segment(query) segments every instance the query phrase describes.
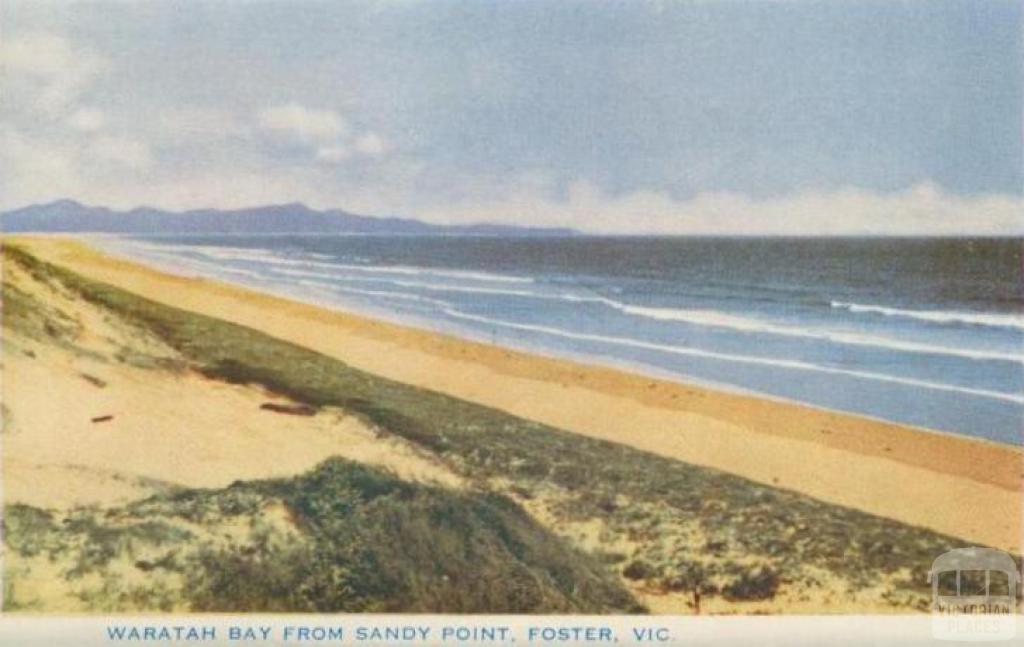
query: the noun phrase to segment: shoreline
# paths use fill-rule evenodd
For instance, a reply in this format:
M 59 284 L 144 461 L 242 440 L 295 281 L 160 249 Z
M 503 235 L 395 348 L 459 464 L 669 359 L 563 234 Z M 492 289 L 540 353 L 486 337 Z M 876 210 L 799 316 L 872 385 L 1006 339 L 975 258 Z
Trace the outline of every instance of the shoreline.
M 453 338 L 467 342 L 513 351 L 546 359 L 571 362 L 586 366 L 596 366 L 647 377 L 685 387 L 692 386 L 728 394 L 745 396 L 805 407 L 824 412 L 859 416 L 870 420 L 910 427 L 924 432 L 957 436 L 994 444 L 1013 447 L 1017 445 L 961 433 L 905 424 L 875 416 L 825 407 L 753 389 L 678 373 L 639 362 L 604 355 L 565 351 L 503 339 L 492 341 L 484 334 L 466 327 L 439 325 L 438 321 L 422 317 L 410 316 L 404 319 L 384 310 L 374 310 L 353 302 L 321 300 L 311 296 L 293 294 L 271 285 L 250 285 L 224 277 L 177 271 L 169 266 L 173 263 L 127 253 L 120 249 L 95 246 L 100 253 L 185 279 L 213 281 L 334 312 L 383 322 L 390 325 Z M 95 240 L 91 236 L 80 239 L 91 243 Z M 119 239 L 120 235 L 109 235 L 113 239 Z M 57 234 L 52 237 L 58 240 L 62 237 Z
M 913 427 L 755 394 L 740 393 L 573 360 L 544 356 L 314 305 L 216 280 L 173 275 L 133 260 L 124 260 L 93 249 L 80 239 L 9 236 L 43 258 L 84 275 L 173 306 L 231 321 L 337 358 L 366 371 L 492 407 L 581 434 L 613 441 L 671 458 L 736 474 L 748 479 L 1001 548 L 1018 549 L 1021 543 L 1021 477 L 1024 455 L 1019 447 L 947 432 Z
M 597 353 L 577 352 L 510 339 L 495 338 L 470 328 L 417 316 L 400 317 L 385 309 L 375 309 L 359 303 L 346 301 L 337 295 L 322 299 L 311 294 L 322 290 L 304 285 L 295 286 L 304 291 L 299 294 L 254 278 L 252 285 L 229 277 L 180 270 L 173 267 L 173 260 L 151 258 L 116 245 L 104 246 L 95 243 L 94 248 L 99 253 L 185 279 L 212 281 L 346 315 L 384 322 L 389 325 L 452 338 L 470 343 L 507 350 L 549 360 L 569 362 L 587 367 L 605 368 L 684 387 L 694 387 L 723 394 L 747 397 L 810 409 L 820 413 L 855 417 L 877 423 L 892 425 L 918 432 L 974 441 L 1024 451 L 1024 421 L 1017 430 L 1018 442 L 1009 442 L 949 429 L 941 429 L 857 411 L 834 408 L 785 396 L 677 372 L 641 362 Z M 115 234 L 99 234 L 74 237 L 90 244 L 103 240 L 119 241 L 125 235 Z M 55 240 L 67 239 L 69 235 L 43 234 Z M 1024 456 L 1022 456 L 1022 487 L 1024 487 Z M 270 238 L 278 234 L 262 234 Z

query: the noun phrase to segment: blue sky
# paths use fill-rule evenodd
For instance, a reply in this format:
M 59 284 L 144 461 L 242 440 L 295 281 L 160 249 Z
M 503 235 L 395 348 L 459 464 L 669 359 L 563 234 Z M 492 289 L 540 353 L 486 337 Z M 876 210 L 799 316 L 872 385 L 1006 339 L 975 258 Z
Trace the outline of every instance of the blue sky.
M 113 206 L 222 207 L 300 200 L 316 206 L 455 222 L 482 220 L 567 225 L 602 231 L 820 233 L 996 233 L 1022 230 L 1022 12 L 1019 2 L 1002 0 L 838 1 L 544 2 L 150 2 L 53 4 L 4 0 L 1 17 L 6 96 L 0 114 L 0 208 L 65 196 Z

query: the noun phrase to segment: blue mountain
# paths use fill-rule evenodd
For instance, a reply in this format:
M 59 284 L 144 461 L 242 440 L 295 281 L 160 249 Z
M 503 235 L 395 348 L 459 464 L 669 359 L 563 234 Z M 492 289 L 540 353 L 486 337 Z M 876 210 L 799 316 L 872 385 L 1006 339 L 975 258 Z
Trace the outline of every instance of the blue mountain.
M 450 226 L 432 224 L 413 219 L 359 215 L 336 209 L 318 211 L 300 203 L 294 203 L 228 210 L 204 209 L 176 212 L 144 207 L 123 211 L 85 205 L 72 200 L 61 200 L 50 203 L 34 205 L 0 213 L 0 231 L 11 233 L 42 232 L 136 234 L 227 233 L 346 233 L 392 235 L 564 236 L 579 235 L 575 230 L 563 228 L 540 228 L 493 224 L 454 225 Z

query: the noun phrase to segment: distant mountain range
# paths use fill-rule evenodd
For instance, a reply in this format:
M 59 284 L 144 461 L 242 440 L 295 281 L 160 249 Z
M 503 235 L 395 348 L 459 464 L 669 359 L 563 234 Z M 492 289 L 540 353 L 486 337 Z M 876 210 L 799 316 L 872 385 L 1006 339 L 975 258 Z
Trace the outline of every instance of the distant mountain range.
M 560 228 L 538 228 L 491 224 L 454 225 L 450 226 L 430 224 L 414 219 L 357 215 L 335 209 L 318 211 L 299 203 L 263 206 L 231 210 L 205 209 L 175 212 L 143 207 L 122 211 L 84 205 L 72 200 L 60 200 L 0 213 L 0 231 L 12 233 L 43 232 L 137 234 L 226 233 L 249 234 L 274 233 L 332 233 L 398 235 L 428 234 L 442 235 L 521 236 L 562 236 L 579 235 L 575 230 Z

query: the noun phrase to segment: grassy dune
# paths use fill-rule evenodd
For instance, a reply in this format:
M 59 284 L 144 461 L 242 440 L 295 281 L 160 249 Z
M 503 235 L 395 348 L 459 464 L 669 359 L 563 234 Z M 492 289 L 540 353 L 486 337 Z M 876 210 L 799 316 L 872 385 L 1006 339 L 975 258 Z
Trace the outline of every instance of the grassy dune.
M 23 505 L 9 506 L 3 523 L 8 547 L 23 557 L 55 560 L 66 565 L 65 578 L 96 578 L 103 584 L 90 590 L 88 605 L 97 610 L 145 609 L 238 612 L 246 611 L 507 612 L 627 612 L 641 609 L 629 593 L 595 561 L 575 552 L 536 523 L 513 502 L 496 494 L 465 494 L 404 482 L 376 469 L 335 458 L 297 478 L 239 483 L 224 490 L 182 490 L 111 510 L 80 509 L 60 519 L 46 511 Z M 17 577 L 11 578 L 7 610 L 19 610 Z
M 3 517 L 5 549 L 14 555 L 5 565 L 5 611 L 47 611 L 46 604 L 22 591 L 43 588 L 25 576 L 60 578 L 73 585 L 85 608 L 100 611 L 148 610 L 247 611 L 623 612 L 643 609 L 605 565 L 573 548 L 536 522 L 511 499 L 490 491 L 463 492 L 399 479 L 380 469 L 335 457 L 298 477 L 240 482 L 223 489 L 164 488 L 165 492 L 128 505 L 53 511 L 22 504 L 7 505 Z M 75 343 L 81 328 L 73 317 L 5 281 L 4 288 L 4 326 L 7 333 L 84 353 Z M 27 271 L 38 282 L 81 291 L 82 297 L 99 298 L 86 284 L 15 249 L 7 248 L 4 259 Z M 125 349 L 112 359 L 156 370 L 190 370 L 185 366 Z
M 37 280 L 59 284 L 117 318 L 150 332 L 179 353 L 187 368 L 224 382 L 257 385 L 312 408 L 337 407 L 359 416 L 385 436 L 398 437 L 440 460 L 446 467 L 474 486 L 466 493 L 404 482 L 374 469 L 337 459 L 294 479 L 240 483 L 224 490 L 171 492 L 118 509 L 77 511 L 66 520 L 26 506 L 12 507 L 4 517 L 8 548 L 27 555 L 75 553 L 86 571 L 125 562 L 125 554 L 146 553 L 125 581 L 162 581 L 153 594 L 123 586 L 96 603 L 99 608 L 164 608 L 180 606 L 217 610 L 622 611 L 640 608 L 626 587 L 645 600 L 664 598 L 687 604 L 699 591 L 706 611 L 904 611 L 925 608 L 930 600 L 925 574 L 935 556 L 964 543 L 950 537 L 612 443 L 572 434 L 496 410 L 367 374 L 339 361 L 238 325 L 162 305 L 38 260 L 18 248 L 6 247 L 5 260 L 27 269 Z M 5 325 L 64 344 L 73 338 L 73 325 L 5 285 Z M 248 528 L 237 541 L 203 540 L 227 526 Z

